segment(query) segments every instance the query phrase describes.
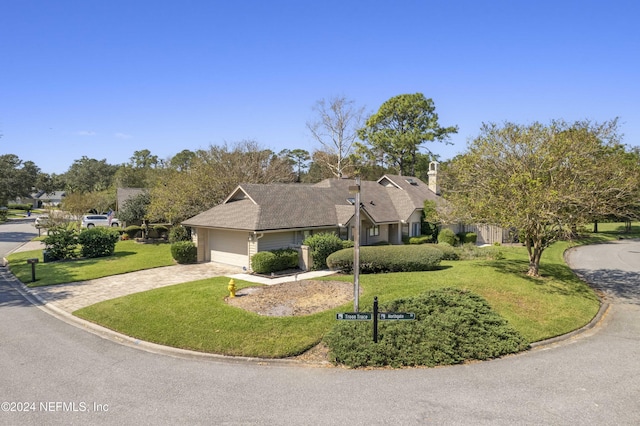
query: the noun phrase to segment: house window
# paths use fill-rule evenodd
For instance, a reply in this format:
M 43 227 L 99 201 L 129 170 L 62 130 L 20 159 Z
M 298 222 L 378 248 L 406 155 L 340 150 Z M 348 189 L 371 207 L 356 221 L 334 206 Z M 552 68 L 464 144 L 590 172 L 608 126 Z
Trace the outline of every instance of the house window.
M 370 237 L 379 236 L 379 232 L 380 232 L 379 226 L 374 226 L 370 228 L 369 229 L 369 235 Z
M 419 236 L 421 233 L 421 226 L 420 222 L 415 222 L 411 224 L 412 229 L 411 230 L 411 236 Z

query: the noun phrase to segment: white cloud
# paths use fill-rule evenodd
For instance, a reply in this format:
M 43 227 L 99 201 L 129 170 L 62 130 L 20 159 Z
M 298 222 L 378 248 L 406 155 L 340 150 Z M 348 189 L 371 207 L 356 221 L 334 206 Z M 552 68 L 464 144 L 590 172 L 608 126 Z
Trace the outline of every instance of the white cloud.
M 93 131 L 80 130 L 80 131 L 75 132 L 76 135 L 83 136 L 95 136 L 97 133 Z
M 129 139 L 133 137 L 132 135 L 127 134 L 117 132 L 119 133 L 115 133 L 115 137 L 121 139 Z

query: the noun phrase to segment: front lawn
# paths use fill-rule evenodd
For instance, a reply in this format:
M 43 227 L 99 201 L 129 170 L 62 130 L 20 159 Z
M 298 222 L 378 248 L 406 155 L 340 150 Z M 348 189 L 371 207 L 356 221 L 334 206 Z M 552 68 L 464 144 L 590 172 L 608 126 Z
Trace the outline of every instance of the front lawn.
M 226 304 L 228 278 L 221 277 L 167 287 L 103 302 L 74 312 L 77 316 L 140 339 L 169 346 L 221 354 L 277 358 L 297 355 L 316 345 L 335 324 L 335 313 L 353 311 L 352 302 L 334 310 L 302 317 L 264 317 Z M 593 291 L 576 277 L 564 263 L 562 255 L 569 243 L 558 243 L 545 252 L 541 269 L 542 278 L 536 279 L 525 276 L 528 264 L 526 250 L 522 247 L 503 247 L 504 260 L 444 261 L 438 271 L 365 275 L 359 276 L 363 293 L 360 299 L 360 311 L 371 311 L 374 295 L 383 303 L 396 299 L 419 295 L 429 290 L 448 287 L 471 291 L 485 298 L 493 310 L 503 317 L 530 342 L 541 340 L 569 332 L 588 323 L 598 311 L 599 302 Z M 333 276 L 324 279 L 352 281 L 352 276 Z M 257 285 L 247 282 L 235 281 L 239 288 Z
M 8 256 L 10 270 L 19 280 L 31 287 L 41 286 L 88 280 L 130 272 L 175 264 L 171 255 L 169 244 L 139 244 L 134 241 L 119 241 L 116 245 L 114 256 L 98 258 L 51 262 L 43 263 L 42 250 L 27 251 L 14 253 Z M 31 284 L 31 265 L 26 262 L 28 258 L 38 258 L 39 262 L 36 266 L 36 282 Z

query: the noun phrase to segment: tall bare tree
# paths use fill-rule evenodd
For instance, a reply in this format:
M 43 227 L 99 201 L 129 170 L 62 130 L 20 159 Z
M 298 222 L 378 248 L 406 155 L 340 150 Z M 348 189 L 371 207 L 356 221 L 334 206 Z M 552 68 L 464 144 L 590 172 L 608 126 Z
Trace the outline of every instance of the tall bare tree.
M 317 102 L 313 108 L 318 115 L 318 119 L 312 122 L 308 122 L 307 126 L 312 136 L 321 146 L 320 151 L 324 151 L 327 155 L 318 157 L 327 160 L 332 159 L 325 163 L 330 169 L 335 177 L 341 178 L 345 172 L 345 168 L 348 164 L 346 160 L 352 152 L 358 136 L 357 132 L 363 122 L 364 107 L 356 108 L 354 101 L 342 96 L 335 96 L 327 101 L 323 99 Z

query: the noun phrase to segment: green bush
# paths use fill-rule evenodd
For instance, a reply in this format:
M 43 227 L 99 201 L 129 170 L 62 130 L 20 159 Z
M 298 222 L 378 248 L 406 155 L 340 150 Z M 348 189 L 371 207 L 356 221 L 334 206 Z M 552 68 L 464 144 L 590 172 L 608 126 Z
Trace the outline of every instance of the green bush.
M 8 209 L 29 211 L 33 209 L 33 205 L 29 204 L 8 204 Z
M 495 260 L 499 260 L 504 259 L 504 254 L 499 248 L 491 246 L 489 247 L 479 247 L 472 243 L 468 243 L 456 249 L 461 260 L 471 260 L 478 259 Z
M 327 266 L 326 260 L 329 255 L 343 248 L 343 242 L 336 234 L 330 233 L 319 233 L 306 238 L 303 242 L 304 245 L 308 245 L 310 248 L 311 254 L 313 261 L 313 269 L 317 270 L 326 268 Z
M 443 228 L 438 234 L 438 243 L 446 243 L 452 246 L 455 246 L 457 242 L 457 237 L 455 233 L 451 230 L 447 228 Z
M 93 227 L 95 228 L 86 229 L 81 232 L 78 237 L 78 241 L 81 246 L 81 257 L 94 258 L 112 255 L 115 251 L 115 246 L 120 237 L 120 233 L 116 230 L 103 227 Z
M 475 244 L 477 240 L 477 234 L 472 232 L 462 232 L 457 234 L 458 241 L 462 244 L 472 243 Z
M 452 246 L 448 243 L 442 242 L 434 246 L 434 247 L 442 252 L 443 256 L 442 260 L 460 260 L 460 256 L 458 251 Z
M 176 226 L 173 226 L 169 232 L 169 243 L 173 243 L 181 241 L 191 241 L 191 237 L 189 231 L 184 227 L 180 225 Z
M 529 346 L 525 338 L 509 325 L 507 321 L 492 310 L 483 298 L 467 291 L 452 289 L 441 289 L 427 292 L 419 296 L 392 301 L 382 306 L 379 311 L 415 313 L 416 319 L 411 321 L 383 321 L 379 323 L 378 343 L 373 343 L 371 335 L 371 322 L 339 321 L 325 337 L 324 341 L 330 349 L 330 357 L 334 363 L 346 365 L 353 368 L 372 366 L 430 366 L 458 364 L 470 360 L 486 360 L 525 350 Z
M 142 234 L 142 230 L 141 226 L 135 225 L 130 225 L 124 229 L 124 233 L 130 238 L 128 239 L 133 239 Z
M 169 230 L 166 226 L 162 225 L 153 225 L 153 230 L 156 234 L 158 238 L 167 238 Z
M 3 207 L 0 207 L 0 221 L 6 221 L 7 219 L 8 213 L 8 209 Z
M 349 248 L 354 247 L 354 241 L 350 240 L 342 240 L 342 248 Z
M 195 244 L 191 241 L 178 241 L 171 244 L 171 252 L 173 259 L 177 261 L 180 264 L 196 263 L 197 259 L 197 248 Z
M 76 256 L 76 250 L 78 243 L 78 232 L 74 227 L 61 225 L 63 226 L 55 226 L 48 229 L 48 235 L 43 240 L 48 258 L 54 260 L 70 259 Z
M 433 242 L 433 236 L 431 235 L 422 235 L 418 236 L 408 238 L 408 243 L 416 245 L 420 244 L 431 243 Z
M 298 267 L 299 258 L 298 251 L 293 249 L 277 249 L 279 250 L 259 252 L 252 256 L 251 261 L 251 266 L 253 271 L 260 274 L 266 274 L 280 271 L 288 269 L 293 269 Z
M 439 265 L 442 258 L 442 252 L 433 246 L 421 245 L 390 245 L 388 246 L 366 246 L 360 248 L 360 272 L 364 274 L 371 273 L 401 272 L 418 271 L 426 271 L 435 269 Z M 353 272 L 353 248 L 341 250 L 330 255 L 327 259 L 327 264 L 331 270 L 339 270 L 349 274 Z

